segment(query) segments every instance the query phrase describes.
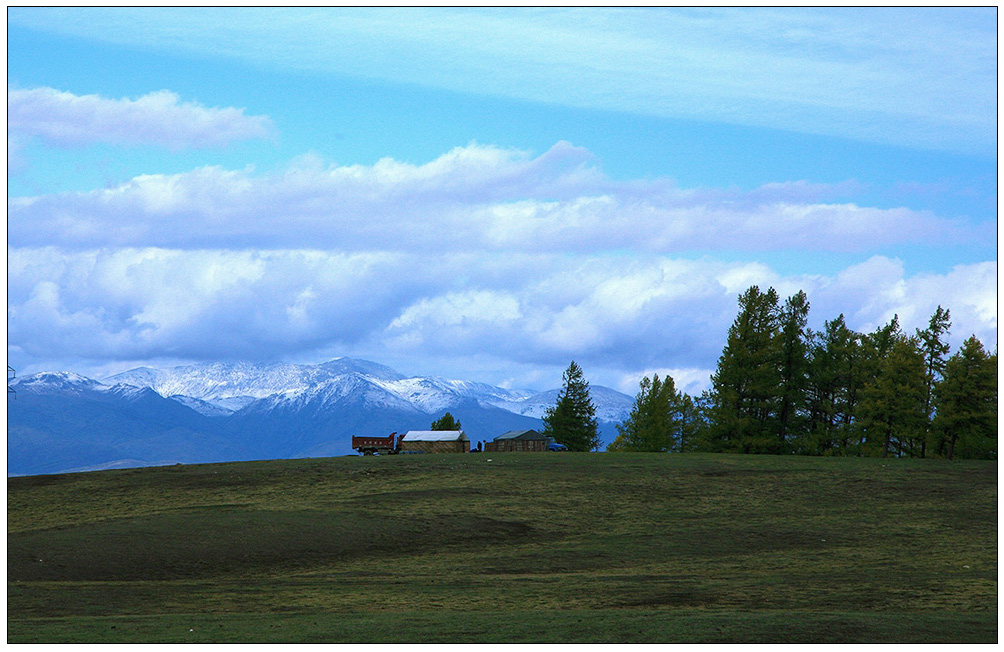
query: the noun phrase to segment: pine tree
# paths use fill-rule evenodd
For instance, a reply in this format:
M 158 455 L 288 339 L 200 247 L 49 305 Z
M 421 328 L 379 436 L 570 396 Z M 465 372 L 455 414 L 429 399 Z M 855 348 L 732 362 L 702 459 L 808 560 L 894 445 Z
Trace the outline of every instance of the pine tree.
M 678 451 L 685 435 L 684 430 L 688 416 L 683 395 L 676 390 L 673 378 L 668 376 L 663 381 L 656 373 L 653 378 L 644 377 L 640 383 L 640 390 L 637 396 L 629 417 L 623 423 L 616 426 L 619 434 L 615 441 L 608 447 L 608 451 L 660 452 Z
M 713 427 L 715 397 L 711 389 L 707 389 L 691 401 L 693 408 L 693 418 L 688 425 L 692 429 L 684 439 L 682 450 L 686 452 L 714 452 L 720 450 L 719 443 L 715 438 L 715 431 Z
M 805 291 L 800 291 L 787 300 L 780 313 L 780 329 L 777 336 L 777 346 L 779 357 L 779 402 L 777 419 L 779 452 L 791 450 L 794 440 L 804 439 L 807 434 L 807 425 L 805 417 L 808 405 L 808 384 L 809 366 L 806 328 L 810 306 Z
M 899 321 L 898 315 L 894 315 L 889 323 L 864 336 L 863 343 L 866 348 L 866 361 L 869 365 L 869 371 L 876 371 L 892 348 L 893 344 L 903 336 Z
M 739 297 L 740 312 L 729 331 L 726 345 L 712 378 L 712 406 L 710 411 L 711 423 L 707 445 L 712 451 L 754 453 L 779 452 L 776 419 L 780 379 L 775 336 L 779 328 L 778 295 L 772 287 L 765 293 L 753 286 Z
M 683 452 L 690 452 L 698 450 L 702 434 L 707 425 L 700 399 L 696 400 L 689 395 L 681 392 L 680 419 L 681 417 L 678 451 Z
M 809 440 L 801 451 L 810 454 L 840 454 L 845 455 L 854 453 L 853 432 L 860 387 L 863 381 L 858 369 L 861 365 L 860 335 L 847 327 L 842 313 L 836 319 L 825 322 L 824 331 L 811 334 L 808 388 L 810 419 Z
M 926 382 L 924 359 L 918 339 L 907 337 L 898 331 L 898 320 L 894 320 L 895 329 L 883 328 L 878 333 L 879 337 L 874 340 L 873 353 L 885 353 L 871 362 L 874 373 L 863 389 L 859 408 L 861 430 L 867 452 L 873 454 L 889 455 L 895 446 L 897 456 L 908 452 L 909 442 L 923 435 L 925 430 L 926 418 L 924 405 Z
M 543 434 L 554 438 L 557 442 L 565 445 L 569 451 L 591 451 L 599 447 L 600 443 L 595 415 L 595 407 L 589 395 L 589 384 L 584 378 L 582 370 L 573 360 L 563 375 L 564 386 L 559 395 L 555 406 L 547 408 L 543 418 L 544 426 Z
M 936 438 L 932 428 L 934 405 L 934 393 L 936 384 L 941 380 L 946 362 L 945 358 L 950 348 L 949 344 L 944 341 L 951 327 L 950 312 L 939 305 L 929 321 L 928 328 L 922 331 L 918 329 L 916 334 L 922 343 L 922 348 L 925 358 L 927 381 L 925 399 L 925 413 L 927 421 L 924 435 L 920 443 L 920 457 L 926 457 L 927 445 L 928 441 Z M 939 442 L 935 442 L 936 448 Z
M 455 419 L 448 411 L 444 416 L 432 423 L 430 429 L 434 431 L 457 431 L 462 430 L 461 423 Z
M 974 335 L 965 341 L 959 351 L 946 362 L 943 379 L 935 388 L 936 410 L 934 428 L 941 438 L 941 445 L 936 452 L 950 459 L 957 457 L 997 459 L 997 356 L 987 354 L 979 340 Z

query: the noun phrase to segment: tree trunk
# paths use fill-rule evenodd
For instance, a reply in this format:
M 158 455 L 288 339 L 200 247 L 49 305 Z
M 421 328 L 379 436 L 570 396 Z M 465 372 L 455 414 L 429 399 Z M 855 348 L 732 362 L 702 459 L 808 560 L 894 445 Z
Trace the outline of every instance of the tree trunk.
M 952 460 L 954 452 L 954 449 L 957 437 L 954 433 L 949 440 L 946 456 L 947 460 Z

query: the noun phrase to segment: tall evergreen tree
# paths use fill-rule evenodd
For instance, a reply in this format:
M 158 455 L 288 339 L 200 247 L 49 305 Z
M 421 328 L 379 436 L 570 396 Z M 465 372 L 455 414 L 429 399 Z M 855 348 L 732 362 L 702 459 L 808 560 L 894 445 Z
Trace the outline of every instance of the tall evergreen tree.
M 950 348 L 949 344 L 945 340 L 951 327 L 950 312 L 939 305 L 931 318 L 927 330 L 917 330 L 917 335 L 922 343 L 922 350 L 925 356 L 926 376 L 927 380 L 925 400 L 926 429 L 923 437 L 920 442 L 920 456 L 926 458 L 927 442 L 935 437 L 932 427 L 934 407 L 934 392 L 936 384 L 940 381 L 946 364 L 946 356 Z
M 692 429 L 684 439 L 682 450 L 688 452 L 713 452 L 720 450 L 719 443 L 715 440 L 713 426 L 715 397 L 711 389 L 707 389 L 691 401 L 694 411 L 694 419 L 690 421 Z
M 894 315 L 889 323 L 864 336 L 863 343 L 866 349 L 866 356 L 865 361 L 869 371 L 875 371 L 881 366 L 882 362 L 891 350 L 894 343 L 903 336 L 898 315 Z
M 806 328 L 810 306 L 805 291 L 800 291 L 787 300 L 780 312 L 779 323 L 780 328 L 777 336 L 778 364 L 780 376 L 779 383 L 779 402 L 777 420 L 779 451 L 787 451 L 792 449 L 794 440 L 804 439 L 807 434 L 807 421 L 805 417 L 808 405 L 808 389 L 809 371 L 808 348 Z
M 960 457 L 997 459 L 997 413 L 998 405 L 997 382 L 997 356 L 988 354 L 974 334 L 965 341 L 959 351 L 946 362 L 943 379 L 935 388 L 936 405 L 935 430 L 940 436 L 937 453 L 949 459 Z
M 711 450 L 727 452 L 760 453 L 779 452 L 775 417 L 780 379 L 775 339 L 779 326 L 778 296 L 773 287 L 763 293 L 755 285 L 739 296 L 740 313 L 728 331 L 727 342 L 712 378 L 712 394 L 711 422 L 708 445 Z
M 563 374 L 563 387 L 559 394 L 556 405 L 548 408 L 543 418 L 544 425 L 543 434 L 552 437 L 558 442 L 563 444 L 571 451 L 591 451 L 599 447 L 600 443 L 595 415 L 595 407 L 589 395 L 589 384 L 585 379 L 581 368 L 573 361 Z
M 687 414 L 683 396 L 676 389 L 673 378 L 668 376 L 663 380 L 656 373 L 651 380 L 645 376 L 640 383 L 640 388 L 629 416 L 623 423 L 617 424 L 618 436 L 614 442 L 608 446 L 608 451 L 661 452 L 678 451 L 684 436 Z
M 842 313 L 835 319 L 826 322 L 823 332 L 811 334 L 809 379 L 808 384 L 809 408 L 810 412 L 809 441 L 799 451 L 809 454 L 839 454 L 846 455 L 855 453 L 852 429 L 855 421 L 860 385 L 864 382 L 858 369 L 861 365 L 860 335 L 847 327 Z
M 681 392 L 680 415 L 681 420 L 680 427 L 680 436 L 678 446 L 679 452 L 690 452 L 698 450 L 702 432 L 706 427 L 706 421 L 699 398 L 696 400 L 689 395 Z
M 881 444 L 877 445 L 873 442 L 876 430 L 872 428 L 869 434 L 865 432 L 865 426 L 871 423 L 862 417 L 866 412 L 870 419 L 875 417 L 874 402 L 870 402 L 873 395 L 871 388 L 877 381 L 881 373 L 885 359 L 895 339 L 903 336 L 899 323 L 898 315 L 894 315 L 890 322 L 870 333 L 862 334 L 860 340 L 860 357 L 854 373 L 860 381 L 859 410 L 863 403 L 864 410 L 854 424 L 854 439 L 853 446 L 857 449 L 859 454 L 867 455 L 878 454 L 881 450 Z
M 864 436 L 867 452 L 885 457 L 895 450 L 896 455 L 909 454 L 909 442 L 923 435 L 926 421 L 924 402 L 925 398 L 926 378 L 923 353 L 916 338 L 907 337 L 898 331 L 898 321 L 894 321 L 897 330 L 880 329 L 878 338 L 874 342 L 873 353 L 885 353 L 871 362 L 874 373 L 863 388 L 861 402 L 859 407 L 861 432 Z

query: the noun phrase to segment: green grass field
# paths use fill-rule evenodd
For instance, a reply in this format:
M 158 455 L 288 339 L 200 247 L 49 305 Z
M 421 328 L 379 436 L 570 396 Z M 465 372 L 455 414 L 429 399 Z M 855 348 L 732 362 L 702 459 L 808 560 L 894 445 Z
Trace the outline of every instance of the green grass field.
M 657 454 L 518 454 L 512 453 L 339 458 L 165 467 L 8 479 L 8 643 L 146 642 L 539 643 L 800 642 L 997 643 L 997 466 L 995 462 Z

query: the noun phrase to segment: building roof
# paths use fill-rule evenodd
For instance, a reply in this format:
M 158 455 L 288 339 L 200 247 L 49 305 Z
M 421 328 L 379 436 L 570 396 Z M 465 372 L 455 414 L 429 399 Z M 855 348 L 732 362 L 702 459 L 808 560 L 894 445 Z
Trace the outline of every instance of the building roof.
M 547 437 L 534 430 L 517 430 L 509 431 L 495 438 L 495 441 L 515 439 L 532 440 L 536 440 L 547 439 Z
M 402 441 L 469 441 L 463 431 L 408 431 L 404 436 Z

